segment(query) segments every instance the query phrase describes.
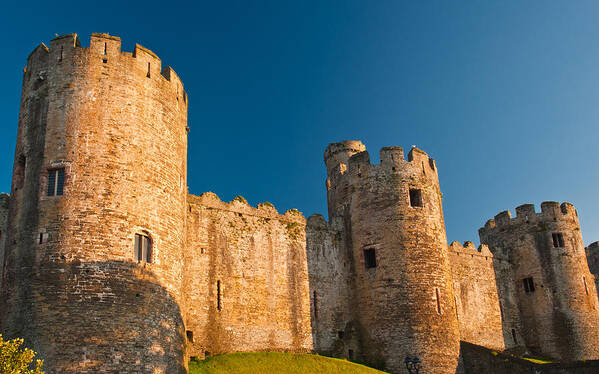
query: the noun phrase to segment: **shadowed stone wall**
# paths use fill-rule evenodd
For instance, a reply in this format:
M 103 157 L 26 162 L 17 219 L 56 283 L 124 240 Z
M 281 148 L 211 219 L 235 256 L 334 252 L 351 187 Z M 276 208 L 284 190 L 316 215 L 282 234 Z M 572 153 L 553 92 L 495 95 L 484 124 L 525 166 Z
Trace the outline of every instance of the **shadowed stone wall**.
M 460 335 L 460 340 L 500 350 L 505 348 L 502 324 L 502 319 L 493 264 L 493 256 L 486 245 L 482 245 L 477 249 L 472 242 L 466 242 L 463 246 L 457 242 L 452 242 L 449 248 L 452 276 Z
M 495 256 L 508 259 L 511 269 L 508 277 L 499 279 L 499 283 L 514 284 L 512 288 L 499 288 L 500 292 L 513 292 L 513 295 L 501 295 L 500 298 L 517 300 L 525 345 L 533 353 L 563 360 L 585 360 L 599 357 L 599 313 L 596 287 L 588 266 L 576 210 L 570 203 L 542 202 L 540 213 L 536 213 L 532 203 L 516 207 L 516 217 L 512 218 L 509 211 L 503 211 L 479 230 L 481 243 L 487 244 Z M 496 276 L 503 277 L 507 273 L 498 271 Z

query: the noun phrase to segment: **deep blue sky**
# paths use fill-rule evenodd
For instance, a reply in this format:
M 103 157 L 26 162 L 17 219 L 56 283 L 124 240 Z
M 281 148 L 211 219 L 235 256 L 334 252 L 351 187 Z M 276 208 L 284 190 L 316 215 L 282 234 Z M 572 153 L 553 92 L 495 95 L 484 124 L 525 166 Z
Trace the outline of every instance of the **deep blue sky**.
M 131 51 L 135 42 L 150 48 L 179 74 L 189 95 L 189 187 L 194 195 L 211 190 L 227 201 L 241 193 L 252 204 L 270 200 L 281 212 L 296 207 L 307 215 L 326 212 L 325 173 L 322 157 L 327 143 L 347 139 L 363 140 L 376 162 L 380 147 L 400 145 L 407 150 L 415 144 L 437 160 L 441 181 L 448 240 L 478 240 L 477 229 L 500 211 L 528 202 L 538 206 L 544 200 L 571 201 L 579 211 L 585 244 L 599 239 L 598 187 L 599 183 L 599 2 L 531 1 L 496 2 L 300 1 L 129 2 L 10 2 L 3 4 L 0 26 L 3 36 L 0 64 L 3 76 L 0 94 L 0 191 L 9 191 L 17 124 L 22 72 L 27 56 L 41 42 L 48 43 L 56 34 L 78 33 L 84 46 L 89 45 L 89 33 L 105 32 L 122 37 L 124 50 Z

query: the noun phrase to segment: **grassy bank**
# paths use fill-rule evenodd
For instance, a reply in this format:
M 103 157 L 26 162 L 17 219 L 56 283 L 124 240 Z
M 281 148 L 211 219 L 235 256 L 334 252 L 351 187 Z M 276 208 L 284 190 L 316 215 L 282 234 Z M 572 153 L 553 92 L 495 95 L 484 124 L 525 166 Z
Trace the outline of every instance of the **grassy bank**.
M 308 354 L 300 354 L 269 352 L 260 352 L 256 353 L 235 353 L 210 357 L 202 361 L 192 360 L 189 365 L 189 374 L 195 374 L 309 374 L 382 374 L 383 372 L 360 365 L 343 360 Z

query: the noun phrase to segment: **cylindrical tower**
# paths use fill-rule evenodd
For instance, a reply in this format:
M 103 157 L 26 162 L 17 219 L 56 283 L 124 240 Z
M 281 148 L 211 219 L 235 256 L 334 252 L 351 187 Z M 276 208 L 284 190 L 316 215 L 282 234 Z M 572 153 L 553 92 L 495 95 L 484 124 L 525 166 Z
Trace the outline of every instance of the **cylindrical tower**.
M 383 148 L 380 153 L 381 164 L 371 166 L 368 153 L 359 141 L 330 144 L 325 153 L 325 161 L 328 171 L 327 185 L 330 218 L 343 215 L 350 239 L 348 245 L 353 255 L 356 281 L 357 307 L 363 354 L 370 363 L 384 362 L 387 369 L 397 373 L 405 371 L 404 359 L 408 356 L 417 356 L 422 362 L 423 372 L 455 374 L 458 366 L 459 338 L 449 267 L 447 244 L 437 172 L 435 162 L 419 149 L 412 148 L 406 162 L 401 147 Z
M 24 74 L 13 180 L 0 315 L 1 332 L 8 337 L 21 336 L 44 359 L 47 373 L 114 372 L 169 373 L 184 372 L 184 330 L 181 313 L 182 251 L 184 246 L 186 197 L 187 97 L 180 80 L 169 66 L 161 70 L 161 60 L 153 53 L 137 44 L 133 53 L 121 52 L 120 38 L 104 34 L 92 34 L 90 48 L 81 48 L 76 34 L 70 34 L 52 40 L 49 48 L 42 44 L 29 56 Z
M 576 210 L 570 203 L 542 202 L 541 213 L 536 213 L 533 204 L 526 204 L 516 208 L 516 217 L 512 218 L 509 210 L 499 213 L 494 220 L 490 220 L 479 231 L 481 243 L 488 244 L 492 252 L 508 258 L 512 268 L 515 295 L 503 295 L 518 301 L 522 331 L 526 346 L 531 352 L 565 361 L 599 359 L 599 317 L 597 295 L 594 279 L 589 270 Z

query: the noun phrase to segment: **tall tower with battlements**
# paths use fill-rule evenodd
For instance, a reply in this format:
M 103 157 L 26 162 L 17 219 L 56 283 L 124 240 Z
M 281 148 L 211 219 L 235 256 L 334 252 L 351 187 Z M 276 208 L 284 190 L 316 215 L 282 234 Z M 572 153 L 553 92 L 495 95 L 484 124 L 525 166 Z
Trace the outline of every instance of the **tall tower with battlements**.
M 0 307 L 0 326 L 4 337 L 20 336 L 45 359 L 49 373 L 112 372 L 184 373 L 184 329 L 181 309 L 182 255 L 185 239 L 186 198 L 187 98 L 182 82 L 170 67 L 162 68 L 160 58 L 138 44 L 132 53 L 122 51 L 120 38 L 104 34 L 92 34 L 89 47 L 82 48 L 76 33 L 52 39 L 49 49 L 43 43 L 30 54 L 24 73 L 6 243 Z
M 459 338 L 448 256 L 447 244 L 436 164 L 427 154 L 416 148 L 411 149 L 406 162 L 401 147 L 383 148 L 380 153 L 381 164 L 373 165 L 363 144 L 357 140 L 329 144 L 324 157 L 328 172 L 327 189 L 330 220 L 343 218 L 350 253 L 354 264 L 358 329 L 361 336 L 362 353 L 367 361 L 374 362 L 384 361 L 387 368 L 393 372 L 405 371 L 404 360 L 407 356 L 418 356 L 423 363 L 423 372 L 455 374 L 458 367 Z
M 504 259 L 510 263 L 510 272 L 497 270 L 499 298 L 503 309 L 504 326 L 512 325 L 511 332 L 503 334 L 514 338 L 507 346 L 523 344 L 534 353 L 563 361 L 595 359 L 599 358 L 599 316 L 597 294 L 593 276 L 589 271 L 576 210 L 570 203 L 542 202 L 540 213 L 536 213 L 533 204 L 522 205 L 516 208 L 516 217 L 512 217 L 509 211 L 501 212 L 488 222 L 479 231 L 481 243 L 487 244 L 496 258 Z M 524 337 L 524 342 L 517 342 L 520 335 Z M 519 325 L 523 331 L 516 331 Z

